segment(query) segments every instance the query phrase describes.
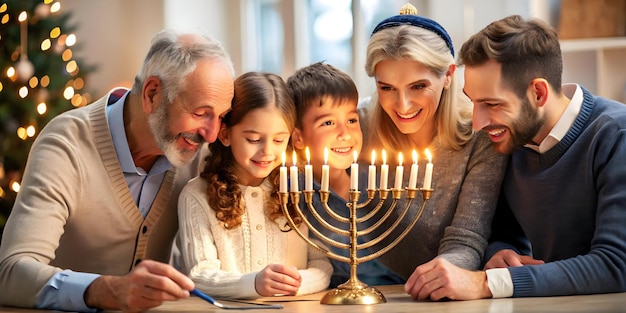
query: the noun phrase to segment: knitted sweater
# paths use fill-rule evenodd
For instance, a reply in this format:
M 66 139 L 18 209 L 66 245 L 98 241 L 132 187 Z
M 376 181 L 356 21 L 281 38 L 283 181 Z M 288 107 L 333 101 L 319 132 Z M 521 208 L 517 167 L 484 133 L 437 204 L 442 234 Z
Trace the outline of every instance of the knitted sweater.
M 494 238 L 502 238 L 502 231 L 507 238 L 516 238 L 512 231 L 518 229 L 518 238 L 525 234 L 530 242 L 534 258 L 544 260 L 547 264 L 509 268 L 514 286 L 514 297 L 570 295 L 626 291 L 626 165 L 626 108 L 624 104 L 591 95 L 587 90 L 583 89 L 584 100 L 579 114 L 571 128 L 556 146 L 543 154 L 539 154 L 528 148 L 517 149 L 512 155 L 503 185 L 503 191 L 515 218 L 509 220 L 516 223 L 499 224 L 501 219 L 495 219 Z M 519 252 L 529 247 L 510 246 L 502 242 L 495 242 L 490 246 L 489 255 L 503 248 L 516 248 Z
M 506 166 L 507 158 L 495 152 L 486 134 L 479 132 L 459 151 L 439 146 L 435 141 L 431 150 L 433 154 L 433 169 L 432 187 L 433 191 L 419 220 L 404 239 L 393 249 L 379 257 L 380 262 L 406 279 L 412 274 L 416 267 L 439 256 L 462 268 L 474 270 L 479 269 L 491 231 L 491 223 L 497 203 L 501 183 Z M 422 203 L 421 192 L 411 204 L 408 215 L 401 221 L 395 234 L 407 228 Z M 405 208 L 405 197 L 398 202 L 396 210 L 390 219 L 390 223 L 383 224 L 382 230 L 386 230 L 399 216 L 400 209 Z M 426 159 L 420 157 L 418 186 L 422 185 Z M 397 236 L 393 234 L 383 242 L 383 247 Z M 410 166 L 405 166 L 404 179 L 408 179 Z M 390 175 L 389 181 L 393 182 L 394 178 Z M 396 171 L 390 168 L 390 174 Z M 386 205 L 391 201 L 390 195 Z
M 269 264 L 283 264 L 297 266 L 302 277 L 302 281 L 298 294 L 308 294 L 323 290 L 328 287 L 332 268 L 329 261 L 320 251 L 311 247 L 292 230 L 288 232 L 281 231 L 279 225 L 286 225 L 286 219 L 282 218 L 272 221 L 265 215 L 265 201 L 273 188 L 267 179 L 258 187 L 241 185 L 246 210 L 242 218 L 242 224 L 234 229 L 225 229 L 217 218 L 214 210 L 209 207 L 207 192 L 208 185 L 205 179 L 199 177 L 190 181 L 181 194 L 179 201 L 179 216 L 180 230 L 177 240 L 180 253 L 178 262 L 185 273 L 195 282 L 197 288 L 210 294 L 215 297 L 238 298 L 256 298 L 261 296 L 256 292 L 254 283 L 256 274 Z M 300 228 L 306 235 L 308 229 L 302 224 Z
M 68 111 L 56 117 L 43 129 L 32 146 L 22 182 L 22 186 L 5 228 L 0 249 L 0 304 L 23 307 L 34 307 L 38 292 L 54 273 L 68 268 L 74 271 L 113 275 L 126 275 L 142 258 L 168 262 L 172 242 L 177 229 L 177 217 L 176 210 L 177 196 L 184 185 L 197 171 L 199 164 L 195 163 L 187 168 L 172 168 L 166 173 L 163 183 L 147 216 L 143 219 L 130 193 L 118 161 L 108 126 L 105 108 L 108 102 L 114 102 L 110 93 L 91 105 Z

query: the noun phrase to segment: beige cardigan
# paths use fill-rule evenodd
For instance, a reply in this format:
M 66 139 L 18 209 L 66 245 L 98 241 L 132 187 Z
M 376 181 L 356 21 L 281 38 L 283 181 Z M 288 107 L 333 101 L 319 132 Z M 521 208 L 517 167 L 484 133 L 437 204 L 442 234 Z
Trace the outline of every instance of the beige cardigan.
M 43 130 L 33 144 L 22 182 L 22 186 L 6 226 L 0 247 L 0 304 L 24 307 L 34 307 L 36 299 L 36 294 L 56 272 L 66 268 L 74 271 L 112 275 L 125 275 L 142 259 L 150 259 L 168 262 L 172 243 L 178 225 L 176 208 L 178 195 L 186 182 L 198 173 L 198 160 L 185 169 L 171 168 L 166 174 L 147 217 L 143 219 L 129 191 L 112 142 L 105 109 L 111 93 L 104 97 L 87 106 L 66 112 L 54 118 Z

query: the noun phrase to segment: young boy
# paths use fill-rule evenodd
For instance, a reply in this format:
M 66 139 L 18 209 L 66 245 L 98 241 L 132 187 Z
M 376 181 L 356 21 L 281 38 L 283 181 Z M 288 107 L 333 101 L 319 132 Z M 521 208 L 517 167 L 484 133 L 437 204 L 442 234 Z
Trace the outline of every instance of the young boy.
M 324 150 L 328 148 L 329 182 L 330 193 L 328 204 L 335 212 L 344 217 L 349 217 L 349 210 L 346 204 L 349 199 L 350 179 L 349 169 L 354 160 L 354 153 L 360 153 L 363 142 L 357 107 L 358 101 L 358 92 L 355 84 L 347 74 L 329 64 L 318 62 L 297 70 L 287 81 L 290 93 L 296 105 L 296 126 L 292 135 L 292 144 L 300 156 L 300 160 L 306 160 L 304 151 L 307 146 L 310 151 L 310 163 L 313 167 L 314 189 L 319 191 L 324 159 Z M 358 264 L 357 271 L 358 278 L 369 285 L 398 284 L 404 283 L 403 279 L 383 266 L 377 260 Z M 337 234 L 317 222 L 308 209 L 302 196 L 299 206 L 314 226 L 325 236 L 343 243 L 349 243 L 349 237 Z M 349 280 L 350 264 L 331 259 L 334 270 L 330 287 L 334 287 Z M 350 229 L 348 224 L 339 222 L 326 213 L 316 192 L 313 199 L 314 208 L 325 221 L 334 226 L 346 230 Z M 349 251 L 327 244 L 332 252 L 349 257 Z M 367 180 L 363 173 L 359 179 L 359 188 L 365 191 Z M 362 191 L 360 202 L 366 199 L 367 193 Z M 369 253 L 366 251 L 361 251 L 360 255 Z

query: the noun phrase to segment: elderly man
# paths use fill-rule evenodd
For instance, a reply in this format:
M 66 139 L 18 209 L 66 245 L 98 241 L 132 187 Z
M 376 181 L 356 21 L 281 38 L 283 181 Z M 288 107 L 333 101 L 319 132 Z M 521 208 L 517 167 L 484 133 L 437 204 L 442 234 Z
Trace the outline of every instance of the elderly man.
M 139 311 L 160 305 L 164 301 L 188 297 L 194 283 L 167 263 L 177 226 L 177 197 L 184 184 L 197 173 L 201 156 L 198 152 L 205 142 L 214 142 L 219 129 L 221 117 L 229 110 L 233 94 L 234 71 L 230 59 L 219 42 L 196 34 L 176 34 L 165 31 L 156 35 L 131 90 L 116 89 L 90 105 L 63 113 L 52 120 L 40 134 L 32 147 L 22 182 L 22 187 L 6 226 L 0 247 L 0 305 L 79 311 L 114 309 L 126 311 Z

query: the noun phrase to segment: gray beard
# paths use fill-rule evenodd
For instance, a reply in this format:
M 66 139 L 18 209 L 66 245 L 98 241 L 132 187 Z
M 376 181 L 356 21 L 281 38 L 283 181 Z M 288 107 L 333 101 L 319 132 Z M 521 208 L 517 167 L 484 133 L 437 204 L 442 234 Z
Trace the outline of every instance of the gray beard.
M 183 134 L 174 135 L 169 132 L 167 127 L 169 118 L 166 109 L 169 105 L 163 101 L 157 108 L 155 112 L 148 117 L 148 121 L 150 129 L 160 150 L 162 151 L 170 163 L 175 167 L 182 167 L 191 161 L 195 157 L 197 150 L 178 150 L 176 147 L 176 141 L 181 135 L 197 142 L 203 139 L 197 134 L 193 135 Z

